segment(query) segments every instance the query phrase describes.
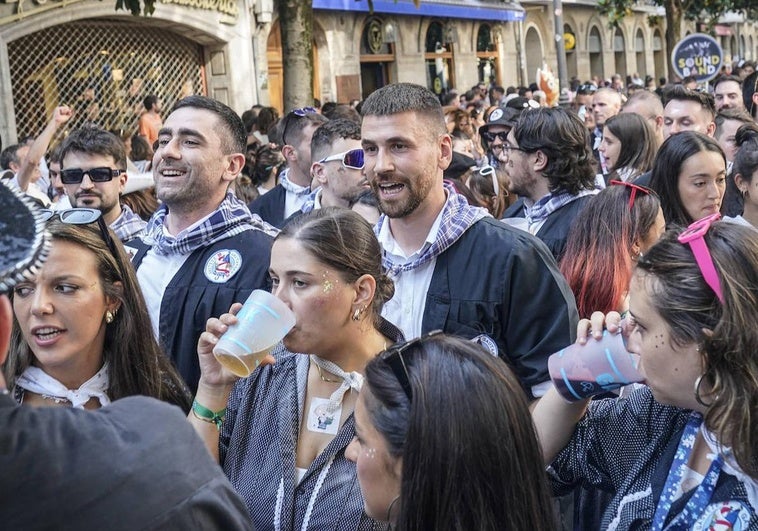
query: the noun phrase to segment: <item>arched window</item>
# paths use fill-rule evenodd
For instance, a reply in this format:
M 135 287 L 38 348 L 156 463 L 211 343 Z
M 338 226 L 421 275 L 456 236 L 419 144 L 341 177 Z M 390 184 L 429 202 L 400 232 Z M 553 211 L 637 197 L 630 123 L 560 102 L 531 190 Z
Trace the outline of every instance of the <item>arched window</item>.
M 433 20 L 426 32 L 425 61 L 426 67 L 427 87 L 438 95 L 448 92 L 454 85 L 453 50 L 453 31 L 446 31 L 442 23 Z
M 614 53 L 615 73 L 620 74 L 623 81 L 627 75 L 627 71 L 625 38 L 620 28 L 616 28 L 614 35 L 613 46 Z
M 595 26 L 593 26 L 589 33 L 588 44 L 588 48 L 590 59 L 590 65 L 591 75 L 604 78 L 604 64 L 602 50 L 602 41 L 599 29 Z
M 360 47 L 360 62 L 362 95 L 364 99 L 375 90 L 392 82 L 395 57 L 394 43 L 395 39 L 395 27 L 391 21 L 385 21 L 377 17 L 372 17 L 367 20 L 362 33 Z
M 667 74 L 663 42 L 660 30 L 656 29 L 653 35 L 653 41 L 652 45 L 655 68 L 656 77 L 666 77 Z
M 490 25 L 486 24 L 482 24 L 479 28 L 477 34 L 477 42 L 476 49 L 478 78 L 479 82 L 483 82 L 489 84 L 491 80 L 495 81 L 497 85 L 501 85 L 502 82 L 498 66 L 499 64 L 499 56 L 495 40 L 495 36 Z
M 577 47 L 576 34 L 573 29 L 569 24 L 564 24 L 564 43 L 567 59 L 567 72 L 569 79 L 578 77 L 577 58 Z
M 647 72 L 644 35 L 642 29 L 638 28 L 635 37 L 635 44 L 636 66 L 637 72 L 643 79 Z

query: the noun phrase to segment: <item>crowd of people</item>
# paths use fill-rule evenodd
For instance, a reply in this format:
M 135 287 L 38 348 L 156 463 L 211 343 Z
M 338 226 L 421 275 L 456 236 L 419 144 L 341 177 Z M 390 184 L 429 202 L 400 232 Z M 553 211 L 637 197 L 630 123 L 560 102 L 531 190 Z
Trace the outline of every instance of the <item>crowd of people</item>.
M 147 97 L 136 135 L 122 135 L 91 126 L 68 128 L 75 111 L 60 105 L 36 139 L 3 150 L 0 163 L 11 161 L 0 194 L 0 445 L 0 518 L 12 528 L 215 529 L 460 529 L 758 529 L 758 176 L 758 74 L 721 76 L 709 91 L 685 87 L 689 80 L 663 88 L 640 80 L 575 83 L 568 107 L 551 107 L 527 88 L 477 85 L 465 93 L 440 96 L 409 82 L 385 85 L 362 101 L 292 109 L 283 115 L 259 105 L 240 115 L 210 97 L 186 96 L 164 115 L 159 97 Z M 556 392 L 548 371 L 548 356 L 573 343 L 586 344 L 605 334 L 622 334 L 646 381 L 626 391 L 568 403 Z M 268 290 L 292 310 L 296 324 L 249 377 L 239 378 L 219 363 L 212 351 L 255 289 Z M 148 188 L 135 191 L 129 180 L 149 170 Z

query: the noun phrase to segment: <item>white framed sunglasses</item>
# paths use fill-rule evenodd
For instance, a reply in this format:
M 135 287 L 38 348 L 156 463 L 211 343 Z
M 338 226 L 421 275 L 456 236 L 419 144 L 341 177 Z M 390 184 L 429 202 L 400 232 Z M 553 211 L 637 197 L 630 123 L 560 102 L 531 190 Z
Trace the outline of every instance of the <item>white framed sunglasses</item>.
M 360 148 L 359 148 L 332 155 L 324 158 L 317 162 L 322 163 L 340 160 L 344 168 L 360 170 L 364 168 L 364 151 Z

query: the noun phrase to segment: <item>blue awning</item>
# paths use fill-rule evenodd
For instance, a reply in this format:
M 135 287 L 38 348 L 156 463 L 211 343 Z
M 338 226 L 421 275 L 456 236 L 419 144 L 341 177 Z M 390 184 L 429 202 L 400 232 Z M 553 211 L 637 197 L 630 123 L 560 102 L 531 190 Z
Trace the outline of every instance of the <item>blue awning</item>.
M 456 1 L 434 0 L 421 0 L 418 9 L 411 0 L 373 0 L 374 14 L 412 15 L 442 18 L 450 18 L 484 20 L 496 22 L 503 22 L 524 20 L 525 13 L 522 7 L 517 1 L 509 2 L 477 0 L 460 0 Z M 369 13 L 368 0 L 313 0 L 313 9 L 360 12 Z

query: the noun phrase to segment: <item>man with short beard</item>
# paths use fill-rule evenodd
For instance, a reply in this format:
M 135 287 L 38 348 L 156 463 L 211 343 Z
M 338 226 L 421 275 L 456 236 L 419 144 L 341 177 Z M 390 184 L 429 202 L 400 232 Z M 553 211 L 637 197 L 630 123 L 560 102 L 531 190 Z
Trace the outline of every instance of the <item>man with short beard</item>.
M 383 250 L 383 262 L 395 285 L 395 295 L 384 307 L 383 316 L 399 327 L 409 340 L 436 329 L 477 340 L 510 364 L 530 399 L 541 396 L 551 384 L 547 373 L 547 356 L 573 341 L 578 316 L 574 299 L 547 247 L 535 237 L 494 220 L 483 208 L 469 206 L 464 198 L 443 186 L 443 172 L 451 162 L 453 151 L 439 100 L 430 90 L 417 85 L 402 83 L 385 86 L 371 94 L 362 105 L 362 144 L 365 155 L 365 172 L 384 212 L 375 229 Z
M 244 302 L 253 289 L 267 289 L 269 285 L 268 267 L 274 229 L 251 214 L 247 206 L 228 189 L 245 164 L 246 131 L 241 120 L 232 109 L 217 101 L 200 96 L 191 96 L 178 101 L 160 131 L 152 165 L 157 197 L 163 203 L 151 218 L 132 261 L 150 313 L 154 333 L 165 351 L 170 355 L 192 392 L 196 391 L 200 373 L 196 347 L 207 320 L 227 312 L 234 302 Z
M 122 140 L 110 132 L 94 127 L 83 127 L 73 131 L 60 146 L 60 170 L 58 174 L 70 203 L 74 207 L 97 209 L 101 211 L 103 219 L 130 251 L 130 242 L 141 235 L 147 224 L 127 206 L 121 204 L 120 199 L 128 179 L 126 150 Z

